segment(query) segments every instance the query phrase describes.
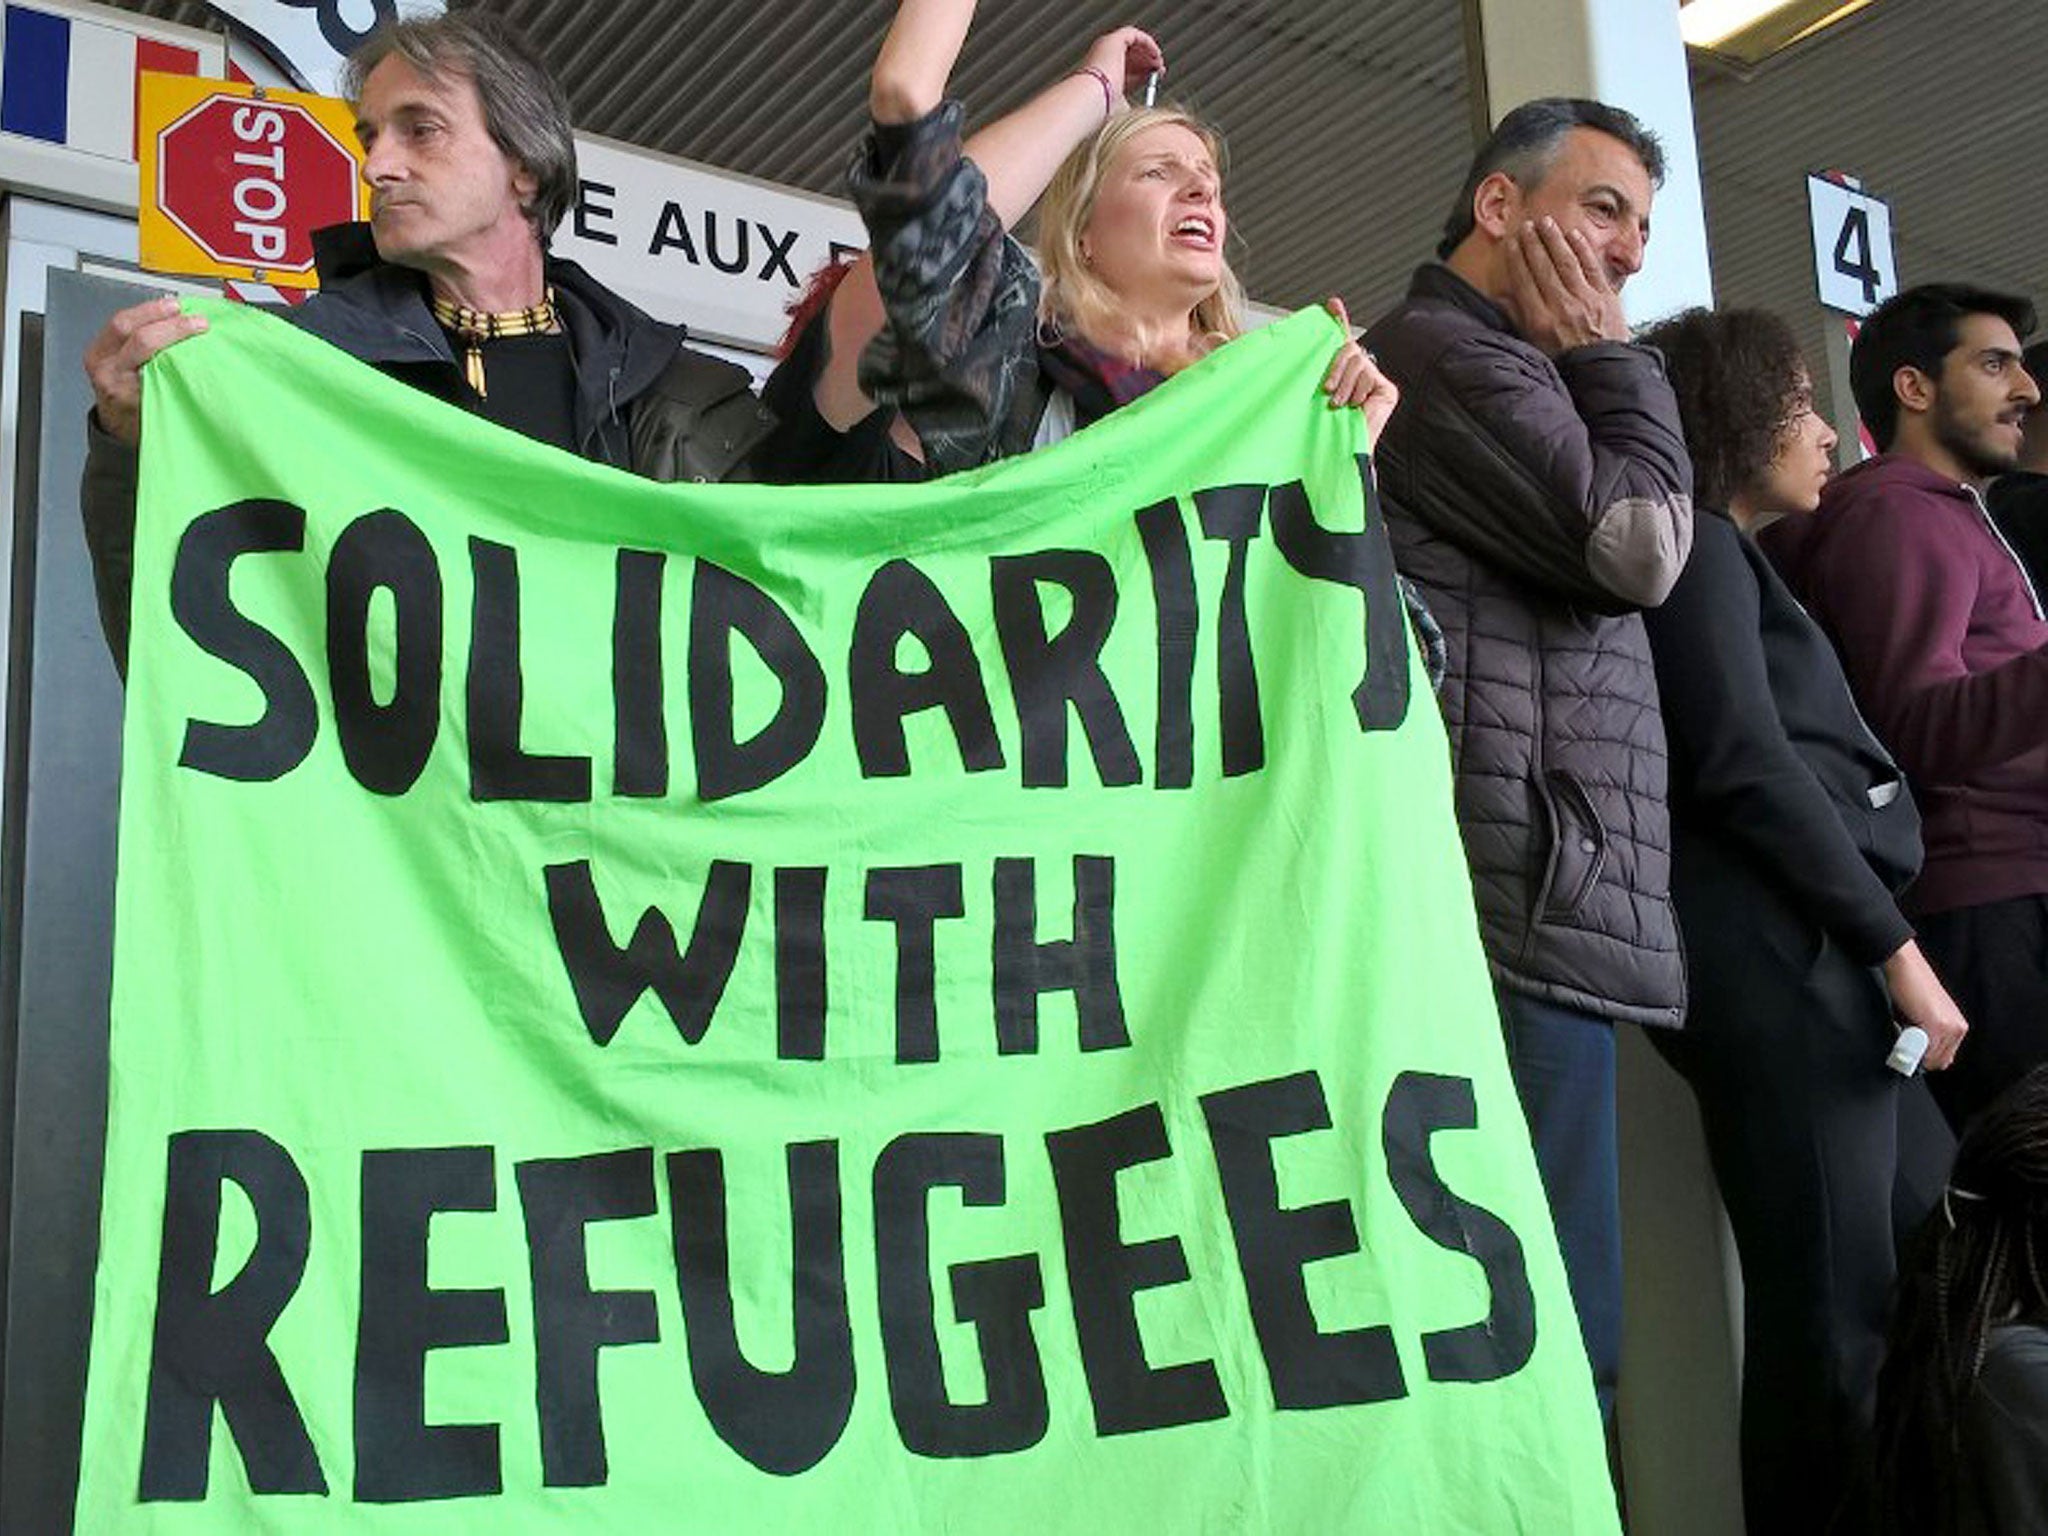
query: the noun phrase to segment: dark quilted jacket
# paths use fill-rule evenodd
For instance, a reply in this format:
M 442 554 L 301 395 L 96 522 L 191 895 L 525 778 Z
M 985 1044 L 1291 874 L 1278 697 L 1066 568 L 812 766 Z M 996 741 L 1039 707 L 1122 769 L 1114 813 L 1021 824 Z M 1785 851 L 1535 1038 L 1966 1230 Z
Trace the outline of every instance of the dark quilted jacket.
M 1446 267 L 1419 270 L 1407 298 L 1369 330 L 1368 342 L 1404 396 L 1376 454 L 1400 571 L 1420 587 L 1449 641 L 1449 674 L 1440 697 L 1453 748 L 1457 801 L 1487 954 L 1501 986 L 1612 1020 L 1676 1026 L 1684 1014 L 1683 960 L 1671 901 L 1666 750 L 1647 635 L 1637 609 L 1661 603 L 1682 570 L 1692 539 L 1691 474 L 1675 404 L 1655 351 L 1621 343 L 1589 345 L 1551 359 L 1516 335 L 1501 311 Z

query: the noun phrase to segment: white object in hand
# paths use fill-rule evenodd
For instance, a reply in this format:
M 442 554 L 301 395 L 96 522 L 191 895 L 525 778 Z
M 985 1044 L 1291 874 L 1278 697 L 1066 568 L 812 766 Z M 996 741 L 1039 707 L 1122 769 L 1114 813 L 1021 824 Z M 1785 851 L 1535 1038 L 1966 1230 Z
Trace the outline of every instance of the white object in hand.
M 1929 1043 L 1927 1033 L 1918 1026 L 1909 1025 L 1900 1031 L 1886 1061 L 1886 1065 L 1901 1076 L 1910 1077 L 1918 1070 Z

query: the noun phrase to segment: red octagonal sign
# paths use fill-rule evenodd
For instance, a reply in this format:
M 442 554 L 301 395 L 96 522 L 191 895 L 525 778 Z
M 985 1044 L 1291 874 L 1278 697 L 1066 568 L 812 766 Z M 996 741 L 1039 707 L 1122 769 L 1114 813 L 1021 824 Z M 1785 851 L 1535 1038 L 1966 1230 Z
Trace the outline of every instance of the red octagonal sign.
M 290 272 L 308 272 L 313 266 L 312 231 L 357 217 L 357 165 L 352 153 L 303 107 L 287 102 L 221 94 L 202 101 L 160 131 L 157 144 L 157 200 L 166 215 L 210 258 L 225 265 Z

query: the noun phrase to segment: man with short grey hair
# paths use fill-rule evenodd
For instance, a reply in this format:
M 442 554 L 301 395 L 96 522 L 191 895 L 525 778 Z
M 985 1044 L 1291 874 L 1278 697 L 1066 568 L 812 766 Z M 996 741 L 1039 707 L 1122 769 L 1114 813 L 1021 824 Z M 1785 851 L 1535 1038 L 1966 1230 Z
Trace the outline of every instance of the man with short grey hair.
M 769 425 L 742 367 L 684 347 L 682 328 L 656 322 L 545 245 L 577 194 L 575 151 L 565 96 L 538 56 L 513 28 L 487 13 L 467 11 L 391 24 L 363 43 L 344 74 L 371 194 L 371 220 L 320 231 L 315 243 L 322 290 L 292 316 L 293 323 L 399 380 L 537 440 L 658 480 L 719 480 L 740 472 Z M 91 343 L 84 362 L 95 393 L 82 502 L 105 633 L 125 672 L 141 404 L 140 369 L 158 351 L 206 328 L 168 297 L 124 310 Z
M 1642 608 L 1663 601 L 1691 547 L 1691 472 L 1675 402 L 1656 353 L 1630 344 L 1619 291 L 1642 262 L 1662 153 L 1630 114 L 1597 102 L 1550 98 L 1510 112 L 1478 155 L 1447 221 L 1439 262 L 1419 269 L 1406 299 L 1369 329 L 1368 342 L 1404 398 L 1375 453 L 1399 570 L 1420 589 L 1448 639 L 1449 669 L 1441 697 L 1453 752 L 1456 802 L 1515 1082 L 1527 1115 L 1603 1410 L 1611 1410 L 1621 1352 L 1614 1023 L 1678 1026 L 1684 1001 L 1681 948 L 1670 896 L 1664 740 Z

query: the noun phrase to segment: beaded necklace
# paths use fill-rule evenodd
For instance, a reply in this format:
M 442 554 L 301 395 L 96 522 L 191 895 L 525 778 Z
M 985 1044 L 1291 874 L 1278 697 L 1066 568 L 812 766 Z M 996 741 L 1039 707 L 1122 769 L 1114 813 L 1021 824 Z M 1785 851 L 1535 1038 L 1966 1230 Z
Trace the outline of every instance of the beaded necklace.
M 510 312 L 486 312 L 475 310 L 438 296 L 431 298 L 432 311 L 437 321 L 465 344 L 464 371 L 467 382 L 480 398 L 488 398 L 482 346 L 486 340 L 550 333 L 557 327 L 554 289 L 550 286 L 542 300 L 534 306 Z

